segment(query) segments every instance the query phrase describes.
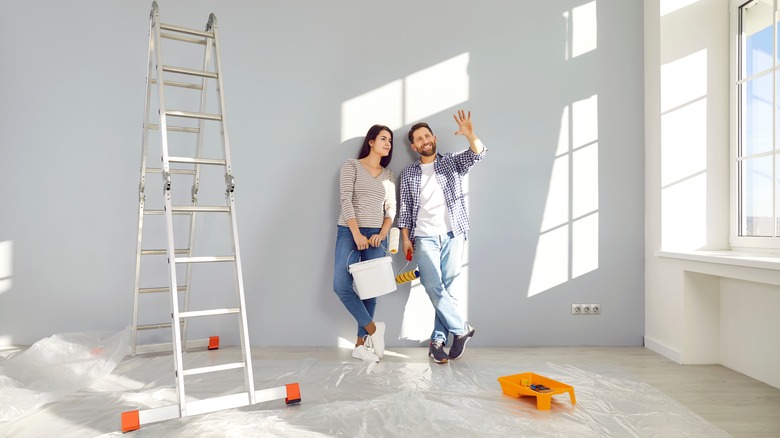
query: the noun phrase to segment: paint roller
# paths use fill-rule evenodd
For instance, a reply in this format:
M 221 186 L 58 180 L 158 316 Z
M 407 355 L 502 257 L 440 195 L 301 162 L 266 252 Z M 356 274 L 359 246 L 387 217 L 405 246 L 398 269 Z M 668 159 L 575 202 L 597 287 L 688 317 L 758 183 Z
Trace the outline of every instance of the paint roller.
M 402 273 L 396 275 L 395 280 L 397 284 L 401 284 L 409 282 L 419 277 L 419 269 L 415 269 Z M 407 263 L 402 270 L 406 268 L 412 259 L 411 249 L 406 254 Z

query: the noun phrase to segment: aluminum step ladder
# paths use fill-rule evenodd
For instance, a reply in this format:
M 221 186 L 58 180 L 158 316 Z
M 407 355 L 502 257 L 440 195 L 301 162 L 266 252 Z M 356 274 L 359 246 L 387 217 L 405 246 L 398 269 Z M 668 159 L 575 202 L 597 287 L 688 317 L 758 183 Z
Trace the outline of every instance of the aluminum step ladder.
M 298 383 L 256 391 L 254 384 L 235 210 L 235 181 L 233 177 L 226 122 L 217 21 L 214 13 L 210 15 L 204 32 L 160 22 L 158 4 L 154 1 L 150 13 L 148 65 L 143 129 L 141 171 L 139 189 L 138 229 L 131 350 L 131 354 L 173 350 L 177 404 L 148 409 L 123 412 L 121 418 L 123 432 L 135 430 L 144 424 L 250 405 L 283 398 L 288 405 L 301 401 Z M 184 352 L 200 347 L 219 348 L 219 336 L 187 341 L 186 335 L 189 320 L 211 316 L 234 315 L 238 318 L 242 361 L 188 369 L 184 368 Z M 236 294 L 234 305 L 227 307 L 190 310 L 190 296 L 192 292 L 193 264 L 232 264 L 232 281 Z M 226 372 L 243 369 L 245 387 L 243 392 L 205 399 L 188 400 L 185 388 L 185 376 L 201 375 L 204 380 L 207 373 Z M 228 216 L 231 255 L 196 255 L 195 248 L 197 218 L 201 215 L 219 214 Z M 203 167 L 217 167 L 224 170 L 225 198 L 224 205 L 198 205 Z M 175 67 L 163 63 L 162 39 L 171 41 L 176 46 L 205 46 L 202 67 Z M 167 293 L 170 297 L 170 308 L 164 310 L 170 320 L 139 325 L 139 309 L 145 297 Z M 158 232 L 165 242 L 165 248 L 144 248 L 144 220 L 148 215 L 164 219 L 164 229 Z M 142 267 L 158 266 L 167 270 L 168 286 L 142 287 Z M 147 174 L 161 174 L 160 209 L 148 208 L 146 196 Z M 166 93 L 173 89 L 200 95 L 181 97 L 179 101 L 198 104 L 197 111 L 167 108 L 165 99 Z M 138 333 L 169 328 L 172 342 L 138 345 Z M 221 157 L 204 157 L 204 146 L 210 139 L 203 134 L 213 124 L 221 140 Z M 149 167 L 150 131 L 159 132 L 160 168 Z M 174 216 L 184 216 L 188 244 L 177 248 L 174 226 Z M 173 147 L 171 133 L 183 135 L 191 155 L 171 155 Z M 179 178 L 191 178 L 188 188 L 189 203 L 176 203 L 181 197 L 174 194 L 182 186 Z M 215 86 L 216 102 L 207 102 L 211 86 Z M 154 112 L 152 95 L 156 92 L 158 106 Z

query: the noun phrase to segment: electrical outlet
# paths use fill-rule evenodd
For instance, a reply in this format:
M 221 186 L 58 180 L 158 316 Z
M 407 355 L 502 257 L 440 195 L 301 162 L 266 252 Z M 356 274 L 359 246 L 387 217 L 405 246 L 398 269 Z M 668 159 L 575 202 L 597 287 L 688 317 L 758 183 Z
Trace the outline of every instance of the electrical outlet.
M 571 315 L 601 315 L 601 308 L 600 304 L 572 304 L 571 309 Z

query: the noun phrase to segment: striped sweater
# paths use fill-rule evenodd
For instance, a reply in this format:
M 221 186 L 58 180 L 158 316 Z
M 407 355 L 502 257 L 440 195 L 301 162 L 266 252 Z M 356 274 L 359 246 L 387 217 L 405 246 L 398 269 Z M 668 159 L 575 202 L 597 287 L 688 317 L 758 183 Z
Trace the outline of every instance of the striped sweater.
M 396 200 L 395 177 L 394 173 L 385 167 L 377 177 L 372 177 L 357 159 L 348 159 L 340 170 L 340 200 L 341 210 L 337 225 L 348 226 L 347 220 L 355 218 L 359 227 L 381 228 L 385 217 L 394 220 L 396 212 Z

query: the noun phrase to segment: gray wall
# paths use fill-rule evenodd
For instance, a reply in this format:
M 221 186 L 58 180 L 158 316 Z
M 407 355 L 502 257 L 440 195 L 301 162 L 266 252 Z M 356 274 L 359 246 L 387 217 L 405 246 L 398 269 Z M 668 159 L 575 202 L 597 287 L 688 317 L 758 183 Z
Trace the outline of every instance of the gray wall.
M 644 325 L 643 236 L 643 42 L 641 1 L 597 0 L 598 49 L 567 59 L 567 15 L 589 1 L 400 1 L 378 5 L 360 1 L 222 2 L 162 0 L 161 21 L 201 29 L 211 11 L 218 15 L 230 136 L 237 182 L 238 221 L 252 345 L 330 346 L 354 336 L 354 324 L 332 291 L 332 256 L 338 210 L 337 175 L 342 161 L 357 154 L 360 138 L 341 139 L 342 103 L 468 52 L 468 101 L 426 117 L 438 136 L 441 151 L 465 149 L 465 139 L 456 136 L 452 114 L 460 107 L 472 110 L 476 132 L 490 149 L 488 157 L 471 172 L 469 201 L 473 228 L 469 238 L 468 278 L 464 278 L 469 318 L 478 331 L 472 345 L 490 346 L 641 345 Z M 0 341 L 26 345 L 53 333 L 92 330 L 119 330 L 131 323 L 141 131 L 150 2 L 125 1 L 5 2 L 0 25 L 0 53 L 3 57 L 0 180 L 0 241 L 12 249 L 12 272 L 0 297 Z M 598 229 L 597 268 L 530 297 L 528 293 L 564 108 L 598 95 Z M 410 288 L 407 284 L 379 301 L 377 319 L 388 322 L 388 346 L 417 345 L 417 341 L 397 340 Z M 413 160 L 404 137 L 412 121 L 403 120 L 396 128 L 393 170 L 397 173 Z M 217 320 L 195 330 L 235 342 L 233 321 Z M 570 303 L 601 303 L 602 316 L 570 315 Z M 152 177 L 148 191 L 159 190 L 158 177 Z M 404 265 L 401 257 L 395 258 L 395 270 Z

